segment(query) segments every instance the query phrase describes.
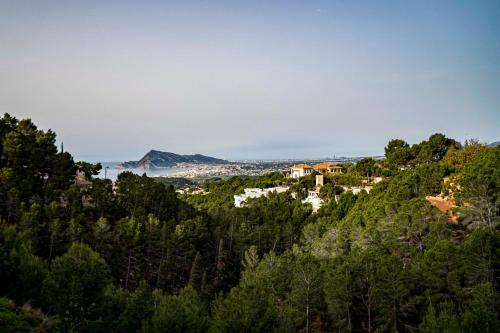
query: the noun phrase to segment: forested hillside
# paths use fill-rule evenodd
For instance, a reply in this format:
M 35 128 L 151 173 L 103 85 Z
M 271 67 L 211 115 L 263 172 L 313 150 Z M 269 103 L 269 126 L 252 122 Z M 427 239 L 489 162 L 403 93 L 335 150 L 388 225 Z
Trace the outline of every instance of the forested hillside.
M 499 292 L 500 246 L 499 227 L 500 147 L 488 147 L 475 141 L 460 143 L 441 134 L 434 134 L 427 140 L 413 146 L 400 139 L 391 140 L 385 148 L 385 161 L 365 159 L 354 165 L 345 165 L 346 174 L 326 175 L 321 194 L 326 203 L 316 212 L 300 200 L 314 184 L 314 175 L 292 181 L 277 173 L 255 178 L 234 177 L 229 180 L 205 183 L 203 191 L 178 195 L 174 189 L 147 177 L 123 172 L 115 182 L 95 178 L 101 166 L 74 161 L 70 153 L 57 150 L 54 132 L 40 130 L 29 120 L 18 120 L 6 114 L 0 120 L 0 332 L 499 332 Z M 233 207 L 233 196 L 247 187 L 269 187 L 286 184 L 291 191 L 251 200 L 242 208 Z M 373 185 L 369 194 L 363 191 L 357 195 L 344 191 L 341 185 L 354 185 L 369 181 L 374 176 L 383 176 L 383 181 Z M 454 206 L 450 211 L 441 211 L 430 204 L 429 197 L 438 197 Z

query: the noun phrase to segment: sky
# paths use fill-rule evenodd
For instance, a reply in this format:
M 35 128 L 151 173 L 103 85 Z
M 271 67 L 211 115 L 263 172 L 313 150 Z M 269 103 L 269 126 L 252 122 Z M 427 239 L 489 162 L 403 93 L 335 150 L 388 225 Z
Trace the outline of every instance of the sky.
M 314 1 L 188 1 L 46 1 L 0 0 L 0 113 L 6 112 L 19 118 L 30 118 L 42 129 L 52 129 L 77 160 L 100 161 L 136 160 L 151 149 L 187 154 L 199 153 L 228 159 L 303 158 L 382 155 L 385 144 L 392 138 L 401 138 L 411 143 L 418 143 L 437 131 L 460 141 L 473 137 L 488 143 L 500 139 L 500 1 Z

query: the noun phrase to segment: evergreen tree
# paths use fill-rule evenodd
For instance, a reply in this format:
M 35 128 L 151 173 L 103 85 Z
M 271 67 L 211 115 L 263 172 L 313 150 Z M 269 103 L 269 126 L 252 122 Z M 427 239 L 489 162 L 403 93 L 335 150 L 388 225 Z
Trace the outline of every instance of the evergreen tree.
M 111 281 L 111 275 L 108 267 L 105 261 L 96 253 L 91 250 L 87 245 L 78 243 L 73 243 L 66 254 L 53 260 L 51 264 L 50 271 L 43 283 L 43 293 L 46 303 L 49 308 L 62 316 L 63 324 L 67 331 L 81 330 L 92 320 L 98 317 L 97 306 L 102 300 L 104 289 Z

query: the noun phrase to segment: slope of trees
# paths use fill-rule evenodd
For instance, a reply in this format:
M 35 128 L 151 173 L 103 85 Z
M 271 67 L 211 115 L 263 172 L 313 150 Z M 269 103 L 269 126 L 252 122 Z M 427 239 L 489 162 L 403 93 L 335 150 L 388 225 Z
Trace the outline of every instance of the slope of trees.
M 69 153 L 56 150 L 54 132 L 39 130 L 30 120 L 19 120 L 4 114 L 0 123 L 0 332 L 332 332 L 498 332 L 500 247 L 499 222 L 500 148 L 489 148 L 472 140 L 463 145 L 438 133 L 412 147 L 402 140 L 389 141 L 384 161 L 366 159 L 348 169 L 346 174 L 325 177 L 325 186 L 321 193 L 327 203 L 316 213 L 286 192 L 250 200 L 244 208 L 233 207 L 232 196 L 246 187 L 270 187 L 288 182 L 299 197 L 314 184 L 312 176 L 291 182 L 278 173 L 254 179 L 237 177 L 204 185 L 206 192 L 179 198 L 173 188 L 145 177 L 123 172 L 115 182 L 93 178 L 101 166 L 75 161 Z M 448 216 L 430 205 L 425 196 L 447 194 L 456 204 L 457 223 L 451 223 Z M 385 175 L 385 180 L 373 186 L 370 193 L 344 193 L 339 185 L 356 185 L 373 175 Z M 442 181 L 445 177 L 453 180 L 453 186 Z

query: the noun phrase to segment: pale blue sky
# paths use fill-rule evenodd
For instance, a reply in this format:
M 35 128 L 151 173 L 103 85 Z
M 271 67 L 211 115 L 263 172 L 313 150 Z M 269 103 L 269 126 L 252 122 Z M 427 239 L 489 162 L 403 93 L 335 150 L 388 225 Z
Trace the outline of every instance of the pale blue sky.
M 475 138 L 490 142 L 500 138 L 500 1 L 143 1 L 0 1 L 0 112 L 8 112 L 18 117 L 30 117 L 43 128 L 55 130 L 67 149 L 80 159 L 121 161 L 140 158 L 149 148 L 182 153 L 202 153 L 231 159 L 254 158 L 292 158 L 340 155 L 380 155 L 389 138 L 400 137 L 413 144 L 438 131 L 456 139 Z

